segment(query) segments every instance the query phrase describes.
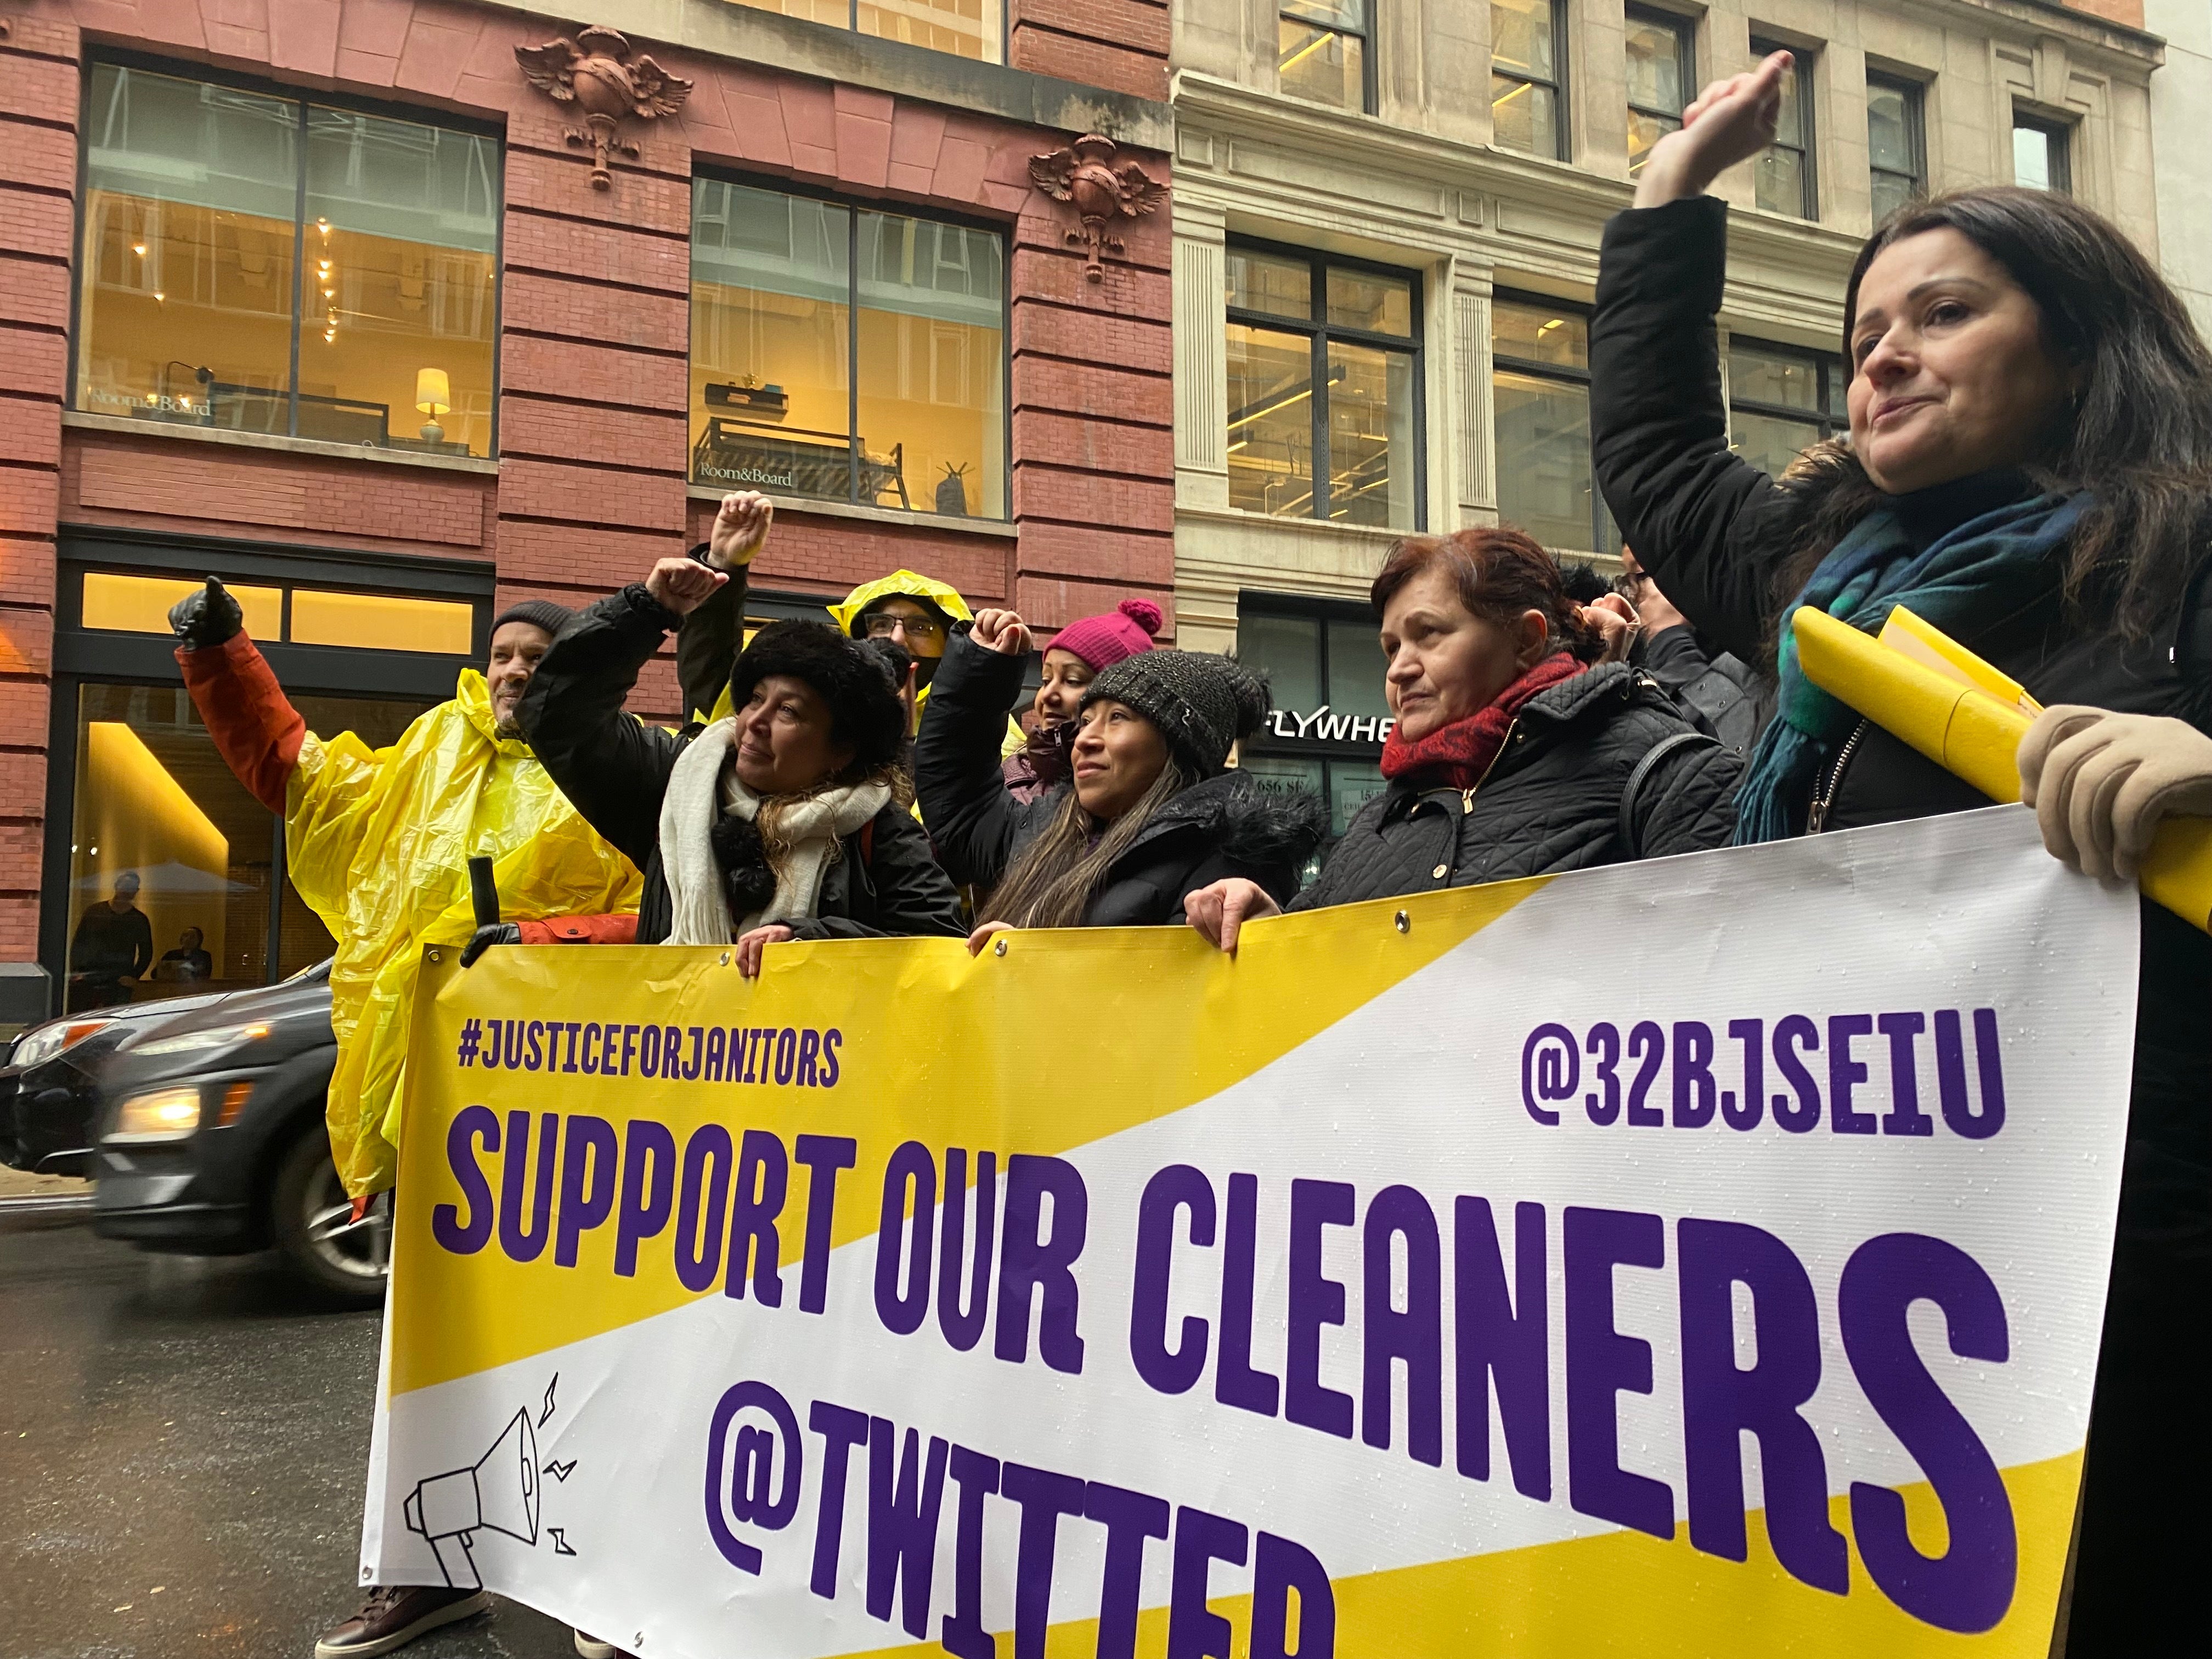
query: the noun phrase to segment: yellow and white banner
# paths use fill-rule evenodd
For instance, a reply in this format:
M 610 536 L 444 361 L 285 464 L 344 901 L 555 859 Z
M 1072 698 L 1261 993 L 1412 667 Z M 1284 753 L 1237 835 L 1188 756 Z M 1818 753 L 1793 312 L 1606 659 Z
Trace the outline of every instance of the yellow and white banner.
M 2137 904 L 2048 859 L 2024 810 L 2011 809 L 1302 915 L 1255 927 L 1233 962 L 1181 928 L 1017 934 L 974 960 L 953 940 L 774 946 L 756 983 L 714 950 L 505 948 L 463 973 L 436 964 L 412 1048 L 392 1287 L 362 1553 L 363 1582 L 483 1583 L 649 1659 L 796 1659 L 919 1649 L 974 1659 L 1382 1656 L 2045 1654 L 2076 1498 L 2121 1163 L 2135 1008 Z

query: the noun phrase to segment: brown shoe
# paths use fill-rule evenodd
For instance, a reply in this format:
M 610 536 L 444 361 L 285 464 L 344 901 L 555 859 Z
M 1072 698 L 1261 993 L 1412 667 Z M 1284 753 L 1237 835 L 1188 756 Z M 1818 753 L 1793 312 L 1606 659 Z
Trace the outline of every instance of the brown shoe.
M 489 1592 L 444 1587 L 391 1585 L 374 1587 L 359 1612 L 326 1633 L 316 1644 L 315 1659 L 371 1659 L 401 1648 L 436 1628 L 488 1611 L 491 1604 Z

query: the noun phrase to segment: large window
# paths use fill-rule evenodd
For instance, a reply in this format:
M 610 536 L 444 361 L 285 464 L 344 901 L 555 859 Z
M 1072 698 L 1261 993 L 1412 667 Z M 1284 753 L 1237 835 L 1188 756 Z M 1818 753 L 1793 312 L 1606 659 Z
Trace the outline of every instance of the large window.
M 1276 595 L 1245 595 L 1240 601 L 1238 659 L 1267 673 L 1275 706 L 1268 723 L 1242 747 L 1239 767 L 1256 776 L 1294 782 L 1322 795 L 1329 803 L 1332 837 L 1343 836 L 1362 804 L 1385 787 L 1376 763 L 1392 723 L 1384 691 L 1384 665 L 1376 624 L 1361 608 L 1300 600 Z
M 703 178 L 694 185 L 690 409 L 693 480 L 702 484 L 953 515 L 1005 518 L 1006 512 L 1005 244 L 996 233 Z
M 1566 126 L 1562 106 L 1566 66 L 1565 18 L 1562 0 L 1492 0 L 1492 24 L 1493 141 L 1499 148 L 1545 157 L 1566 157 Z
M 1729 353 L 1730 447 L 1746 460 L 1776 477 L 1805 448 L 1844 429 L 1847 422 L 1845 395 L 1848 380 L 1837 356 L 1787 347 L 1731 339 Z
M 1900 208 L 1925 196 L 1927 188 L 1922 87 L 1910 81 L 1869 73 L 1866 82 L 1873 221 L 1879 224 Z
M 1493 301 L 1493 380 L 1499 518 L 1557 552 L 1618 554 L 1621 540 L 1593 480 L 1589 396 L 1588 328 L 1585 311 L 1560 301 L 1531 296 L 1500 296 Z
M 2014 183 L 2022 187 L 2062 192 L 2070 192 L 2070 127 L 2066 124 L 2016 112 L 2012 129 Z
M 1653 146 L 1664 136 L 1680 130 L 1682 113 L 1694 90 L 1693 24 L 1686 18 L 1632 6 L 1626 14 L 1628 155 L 1632 178 L 1639 173 Z
M 1278 37 L 1279 88 L 1285 94 L 1346 110 L 1370 112 L 1373 107 L 1372 54 L 1369 44 L 1369 0 L 1279 0 Z
M 994 64 L 1003 59 L 1004 28 L 1001 0 L 724 0 L 726 3 L 775 13 Z
M 452 454 L 492 453 L 500 151 L 489 137 L 110 64 L 93 67 L 82 124 L 86 161 L 74 406 L 133 419 Z
M 1762 210 L 1809 219 L 1818 217 L 1816 185 L 1812 150 L 1814 114 L 1812 94 L 1812 53 L 1808 48 L 1790 47 L 1794 60 L 1793 69 L 1783 77 L 1776 139 L 1759 155 L 1755 166 L 1757 205 Z M 1778 44 L 1753 38 L 1750 49 L 1755 61 L 1784 48 Z
M 1419 284 L 1413 274 L 1317 256 L 1296 249 L 1231 242 L 1226 260 L 1229 479 L 1231 505 L 1243 510 L 1397 529 L 1416 529 L 1420 523 Z

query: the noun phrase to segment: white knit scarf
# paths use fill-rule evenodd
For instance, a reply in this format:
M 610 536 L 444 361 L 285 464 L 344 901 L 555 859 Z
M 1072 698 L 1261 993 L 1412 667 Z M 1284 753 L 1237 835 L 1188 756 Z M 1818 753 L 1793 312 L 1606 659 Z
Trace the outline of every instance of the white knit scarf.
M 737 778 L 732 763 L 736 720 L 728 716 L 706 727 L 678 757 L 667 787 L 659 823 L 659 844 L 673 912 L 667 944 L 721 945 L 765 923 L 804 921 L 816 915 L 826 869 L 840 851 L 841 839 L 872 820 L 891 799 L 887 784 L 868 782 L 824 789 L 782 805 L 779 827 L 791 850 L 775 867 L 776 890 L 767 908 L 732 922 L 721 870 L 712 849 L 710 832 L 723 811 L 755 821 L 764 802 Z

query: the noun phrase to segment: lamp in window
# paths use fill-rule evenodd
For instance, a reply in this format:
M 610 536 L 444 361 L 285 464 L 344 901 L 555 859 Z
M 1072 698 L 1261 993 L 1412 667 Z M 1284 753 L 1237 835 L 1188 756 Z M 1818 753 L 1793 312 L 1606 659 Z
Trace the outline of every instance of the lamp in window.
M 448 373 L 442 369 L 424 368 L 419 370 L 416 392 L 416 408 L 431 418 L 419 428 L 419 436 L 427 442 L 438 443 L 445 439 L 445 432 L 436 417 L 452 409 Z

